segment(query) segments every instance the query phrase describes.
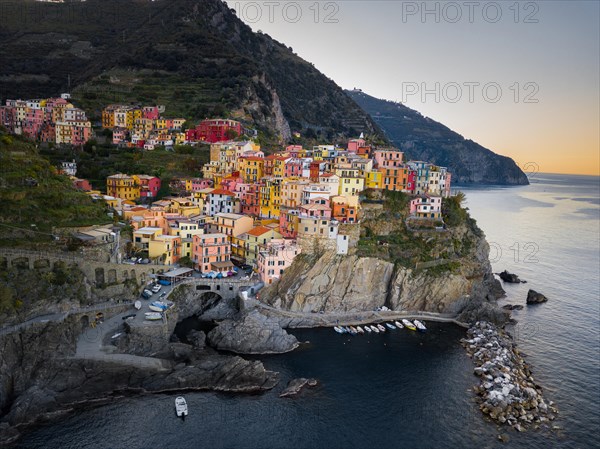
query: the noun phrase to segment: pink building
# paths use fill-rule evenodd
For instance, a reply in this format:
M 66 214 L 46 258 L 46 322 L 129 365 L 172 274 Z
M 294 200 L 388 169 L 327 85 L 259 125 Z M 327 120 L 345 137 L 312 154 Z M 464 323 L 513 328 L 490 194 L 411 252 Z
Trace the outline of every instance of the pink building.
M 357 153 L 359 148 L 365 147 L 366 146 L 366 142 L 364 139 L 360 138 L 358 139 L 351 139 L 348 143 L 347 150 L 352 153 Z
M 332 209 L 328 206 L 329 201 L 327 198 L 319 197 L 310 200 L 311 203 L 300 206 L 300 215 L 304 217 L 320 218 L 325 219 L 330 219 L 332 215 Z
M 77 179 L 73 179 L 73 185 L 76 189 L 84 191 L 91 191 L 92 187 L 90 183 L 86 179 L 82 179 L 76 178 Z
M 437 196 L 422 195 L 410 201 L 410 214 L 418 218 L 439 219 L 441 218 L 442 198 Z
M 241 213 L 245 215 L 255 216 L 256 217 L 260 215 L 260 200 L 259 196 L 260 192 L 260 187 L 258 184 L 250 183 L 238 183 L 236 186 L 236 194 L 241 203 Z
M 388 150 L 375 150 L 373 155 L 377 166 L 381 168 L 394 168 L 401 167 L 403 163 L 403 153 L 395 149 Z
M 161 187 L 161 180 L 156 177 L 148 175 L 134 175 L 138 182 L 140 186 L 140 196 L 143 200 L 143 198 L 150 198 L 148 199 L 156 198 L 157 194 Z
M 209 179 L 201 178 L 193 178 L 191 181 L 191 186 L 192 192 L 196 192 L 204 189 L 213 187 L 213 181 Z
M 279 279 L 284 272 L 284 270 L 290 266 L 297 255 L 301 253 L 301 248 L 297 245 L 295 240 L 285 239 L 272 239 L 264 248 L 260 250 L 257 256 L 257 265 L 260 278 L 267 286 L 275 280 Z
M 213 234 L 193 235 L 193 252 L 192 250 L 194 264 L 196 269 L 204 273 L 211 271 L 222 273 L 227 273 L 233 269 L 233 265 L 230 260 L 231 252 L 230 242 L 225 234 L 217 233 Z
M 235 172 L 230 175 L 224 178 L 221 182 L 221 188 L 232 192 L 236 192 L 236 188 L 239 183 L 243 183 L 243 179 L 239 176 L 239 172 Z
M 142 117 L 145 119 L 155 120 L 160 118 L 160 112 L 158 106 L 146 106 L 142 108 Z
M 281 206 L 280 210 L 279 221 L 280 234 L 285 238 L 296 238 L 298 233 L 298 219 L 299 211 L 298 209 Z
M 291 145 L 287 146 L 285 151 L 289 154 L 290 157 L 296 158 L 300 157 L 303 152 L 303 147 L 300 145 Z
M 121 127 L 114 127 L 113 130 L 113 138 L 112 140 L 113 144 L 118 145 L 127 140 L 128 140 L 129 133 L 127 128 Z
M 284 176 L 287 177 L 302 177 L 302 163 L 299 159 L 295 158 L 291 158 L 285 163 L 285 167 Z

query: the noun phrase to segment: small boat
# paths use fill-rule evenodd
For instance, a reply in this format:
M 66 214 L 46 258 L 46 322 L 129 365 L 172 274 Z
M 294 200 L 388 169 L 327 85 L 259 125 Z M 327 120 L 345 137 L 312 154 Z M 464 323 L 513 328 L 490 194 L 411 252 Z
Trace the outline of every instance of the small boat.
M 361 326 L 357 326 L 356 329 L 359 333 L 364 334 L 365 331 L 364 330 Z
M 149 309 L 155 312 L 162 312 L 168 309 L 169 307 L 166 303 L 159 301 L 155 301 L 150 304 Z
M 114 334 L 111 338 L 112 339 L 118 338 L 121 334 L 122 336 L 122 333 L 118 333 Z
M 337 333 L 343 334 L 344 332 L 345 331 L 341 328 L 337 326 L 335 326 L 334 329 Z
M 402 322 L 406 328 L 407 328 L 414 331 L 416 328 L 413 323 L 406 319 L 402 319 Z
M 176 413 L 178 417 L 186 418 L 184 417 L 188 415 L 188 409 L 186 401 L 183 397 L 178 397 L 175 399 L 175 403 Z
M 162 318 L 162 314 L 158 312 L 146 312 L 145 315 L 145 320 L 154 321 L 163 319 Z
M 371 325 L 370 328 L 371 328 L 373 332 L 378 333 L 380 333 L 380 330 L 378 329 L 379 328 L 373 325 Z
M 369 325 L 365 325 L 364 327 L 364 331 L 365 330 L 370 333 L 373 332 L 370 326 Z
M 136 310 L 140 310 L 142 305 L 141 302 L 142 301 L 136 300 L 134 304 L 134 306 Z
M 414 320 L 413 322 L 414 324 L 420 332 L 426 332 L 427 328 L 425 326 L 422 322 L 418 320 Z
M 377 324 L 377 328 L 378 328 L 380 332 L 384 332 L 386 331 L 385 327 L 380 324 Z
M 396 329 L 396 328 L 393 324 L 389 323 L 385 323 L 386 327 L 387 327 L 392 330 Z
M 350 325 L 350 330 L 356 334 L 358 333 L 358 331 L 355 327 L 351 326 Z
M 399 329 L 402 329 L 404 327 L 403 324 L 398 321 L 394 321 L 395 326 Z

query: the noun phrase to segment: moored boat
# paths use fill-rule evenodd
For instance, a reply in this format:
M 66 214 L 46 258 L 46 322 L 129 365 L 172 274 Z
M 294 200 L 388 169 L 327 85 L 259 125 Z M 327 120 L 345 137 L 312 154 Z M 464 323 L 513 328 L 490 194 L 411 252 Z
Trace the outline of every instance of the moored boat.
M 365 325 L 364 328 L 366 331 L 370 333 L 373 332 L 370 326 L 369 325 Z
M 399 329 L 402 329 L 404 327 L 403 324 L 398 321 L 394 321 L 395 326 Z
M 424 323 L 419 320 L 414 320 L 413 322 L 414 324 L 420 332 L 426 332 L 427 328 L 425 327 Z
M 138 300 L 136 301 L 135 301 L 134 305 L 135 309 L 140 310 L 142 305 L 141 303 L 142 302 Z
M 389 323 L 385 323 L 385 324 L 388 328 L 392 330 L 396 329 L 396 328 L 393 324 Z
M 162 314 L 158 312 L 146 312 L 145 315 L 145 320 L 153 321 L 162 319 Z
M 377 328 L 378 328 L 380 332 L 385 332 L 386 330 L 386 328 L 380 324 L 377 324 Z
M 373 325 L 371 325 L 370 328 L 371 328 L 373 332 L 378 333 L 380 333 L 380 330 L 378 329 L 379 328 Z
M 344 331 L 341 327 L 335 326 L 334 329 L 337 333 L 343 334 L 344 332 Z
M 150 304 L 149 309 L 156 312 L 161 312 L 166 311 L 169 307 L 166 303 L 159 301 L 155 301 Z
M 414 331 L 416 328 L 413 323 L 406 319 L 402 319 L 402 322 L 406 328 L 407 328 Z
M 186 418 L 184 417 L 188 415 L 188 409 L 186 400 L 182 397 L 177 397 L 175 400 L 176 413 L 178 417 Z
M 354 326 L 350 326 L 350 330 L 356 334 L 358 333 L 358 331 Z
M 364 330 L 361 326 L 357 326 L 356 329 L 359 333 L 364 334 L 365 331 Z

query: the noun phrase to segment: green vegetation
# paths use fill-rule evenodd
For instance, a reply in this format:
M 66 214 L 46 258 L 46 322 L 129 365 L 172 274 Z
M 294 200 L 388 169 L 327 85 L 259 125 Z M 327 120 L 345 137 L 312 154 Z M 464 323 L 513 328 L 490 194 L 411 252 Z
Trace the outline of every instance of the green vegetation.
M 95 202 L 87 195 L 74 189 L 71 182 L 66 176 L 58 174 L 57 169 L 39 154 L 35 146 L 29 141 L 18 136 L 9 136 L 4 129 L 0 127 L 0 201 L 3 206 L 3 212 L 0 218 L 0 245 L 16 245 L 16 244 L 51 240 L 50 232 L 56 227 L 86 226 L 110 222 L 103 203 Z
M 201 167 L 209 161 L 210 155 L 209 146 L 192 147 L 188 146 L 177 146 L 173 152 L 162 149 L 147 151 L 136 149 L 122 149 L 109 145 L 93 143 L 85 146 L 83 151 L 68 147 L 60 148 L 46 148 L 39 151 L 50 160 L 52 164 L 57 165 L 62 161 L 75 160 L 78 167 L 77 176 L 89 180 L 95 189 L 105 191 L 106 185 L 106 177 L 119 172 L 129 174 L 146 174 L 160 177 L 162 182 L 162 188 L 158 195 L 164 195 L 169 193 L 169 180 L 178 177 L 202 177 Z

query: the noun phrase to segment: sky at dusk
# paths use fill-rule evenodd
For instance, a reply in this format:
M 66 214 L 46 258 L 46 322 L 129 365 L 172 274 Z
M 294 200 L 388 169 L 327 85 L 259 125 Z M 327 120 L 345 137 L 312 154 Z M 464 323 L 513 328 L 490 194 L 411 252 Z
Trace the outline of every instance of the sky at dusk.
M 538 167 L 541 172 L 592 174 L 600 173 L 600 1 L 489 2 L 463 2 L 343 1 L 333 2 L 297 1 L 250 1 L 228 0 L 229 4 L 248 25 L 284 43 L 343 88 L 358 88 L 375 97 L 402 102 L 499 154 L 510 156 L 521 166 Z

